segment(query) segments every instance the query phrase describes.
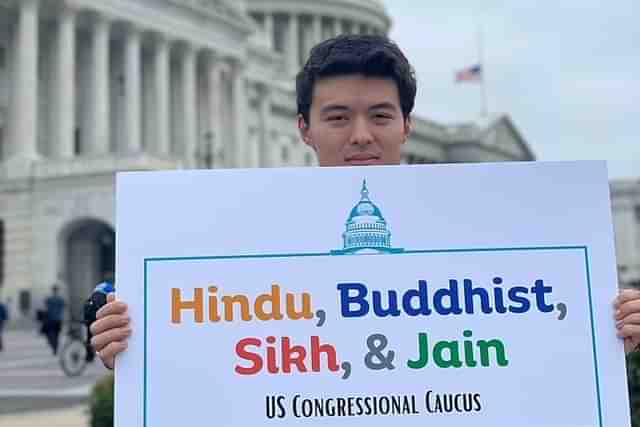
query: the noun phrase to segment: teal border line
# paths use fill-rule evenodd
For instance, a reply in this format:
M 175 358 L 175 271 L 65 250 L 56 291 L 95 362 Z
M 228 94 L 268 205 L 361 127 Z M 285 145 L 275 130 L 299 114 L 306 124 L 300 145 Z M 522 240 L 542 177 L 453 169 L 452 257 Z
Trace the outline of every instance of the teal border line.
M 144 344 L 144 373 L 143 402 L 143 426 L 147 427 L 147 389 L 148 391 L 147 382 L 147 323 L 148 314 L 147 305 L 147 280 L 148 274 L 147 265 L 147 261 L 145 258 L 144 267 L 144 332 L 144 336 L 143 340 Z
M 590 267 L 588 251 L 588 247 L 584 246 L 584 250 L 586 271 L 588 288 L 590 318 L 592 334 L 592 343 L 594 363 L 596 387 L 598 402 L 598 407 L 599 425 L 602 426 L 602 416 L 600 390 L 599 378 L 598 363 L 596 348 L 596 343 L 595 324 L 593 312 L 593 307 L 590 274 Z
M 595 328 L 590 272 L 590 260 L 587 246 L 531 246 L 527 247 L 468 248 L 464 249 L 441 249 L 411 250 L 395 253 L 367 254 L 357 255 L 334 255 L 329 252 L 311 253 L 256 254 L 213 256 L 171 257 L 153 257 L 144 259 L 144 336 L 143 391 L 143 427 L 147 427 L 148 401 L 147 336 L 148 322 L 148 309 L 147 305 L 148 287 L 148 263 L 157 262 L 191 261 L 206 260 L 258 259 L 336 256 L 398 256 L 410 254 L 459 253 L 488 252 L 537 251 L 560 250 L 582 250 L 584 254 L 590 317 L 595 381 L 598 412 L 599 427 L 603 427 L 601 398 Z

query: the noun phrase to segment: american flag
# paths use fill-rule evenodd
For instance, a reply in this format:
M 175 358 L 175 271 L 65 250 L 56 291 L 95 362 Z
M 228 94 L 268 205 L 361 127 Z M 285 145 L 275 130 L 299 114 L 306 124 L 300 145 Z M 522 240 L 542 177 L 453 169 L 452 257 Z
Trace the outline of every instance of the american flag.
M 479 63 L 459 71 L 455 75 L 455 83 L 464 82 L 478 82 L 482 81 L 482 67 Z

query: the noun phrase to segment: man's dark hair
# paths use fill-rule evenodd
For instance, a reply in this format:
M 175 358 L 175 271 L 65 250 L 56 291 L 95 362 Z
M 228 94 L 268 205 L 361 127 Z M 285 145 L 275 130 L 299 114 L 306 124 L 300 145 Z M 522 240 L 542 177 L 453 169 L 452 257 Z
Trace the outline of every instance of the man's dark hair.
M 309 59 L 296 77 L 297 104 L 298 114 L 302 115 L 306 123 L 309 123 L 309 115 L 315 83 L 324 78 L 348 75 L 361 74 L 367 77 L 389 78 L 395 82 L 398 88 L 401 107 L 404 118 L 408 119 L 414 106 L 417 87 L 415 73 L 407 59 L 395 43 L 386 37 L 377 35 L 341 35 L 318 44 L 311 50 Z

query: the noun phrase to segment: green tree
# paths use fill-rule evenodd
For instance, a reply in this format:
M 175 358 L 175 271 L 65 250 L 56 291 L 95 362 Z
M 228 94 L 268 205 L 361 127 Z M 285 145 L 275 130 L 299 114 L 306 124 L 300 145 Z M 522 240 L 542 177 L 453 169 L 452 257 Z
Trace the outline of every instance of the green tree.
M 632 427 L 640 427 L 640 352 L 632 352 L 627 358 L 627 372 L 630 403 L 632 422 Z
M 114 399 L 114 378 L 112 374 L 106 376 L 95 384 L 90 397 L 90 427 L 113 427 Z

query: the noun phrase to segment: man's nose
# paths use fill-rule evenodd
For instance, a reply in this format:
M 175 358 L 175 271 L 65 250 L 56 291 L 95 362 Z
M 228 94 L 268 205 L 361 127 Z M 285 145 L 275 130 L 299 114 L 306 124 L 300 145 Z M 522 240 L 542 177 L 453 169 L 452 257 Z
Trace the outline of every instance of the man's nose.
M 353 131 L 352 131 L 350 143 L 356 145 L 367 145 L 373 142 L 373 136 L 371 130 L 370 130 L 368 121 L 364 117 L 359 117 L 354 120 Z

